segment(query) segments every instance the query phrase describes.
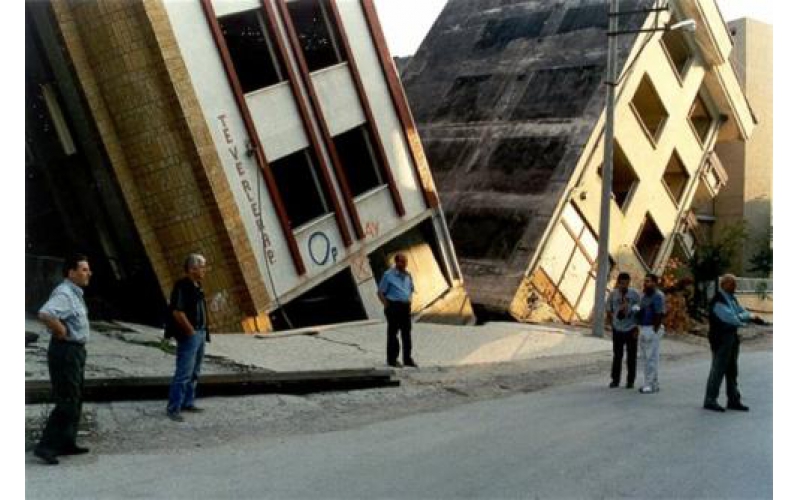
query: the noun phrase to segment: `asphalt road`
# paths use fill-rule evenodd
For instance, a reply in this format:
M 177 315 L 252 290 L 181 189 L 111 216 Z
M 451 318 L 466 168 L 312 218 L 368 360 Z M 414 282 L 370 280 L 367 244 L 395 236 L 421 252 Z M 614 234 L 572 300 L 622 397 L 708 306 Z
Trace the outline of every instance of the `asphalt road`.
M 185 453 L 66 457 L 58 467 L 45 467 L 28 455 L 26 467 L 26 498 L 459 498 L 772 498 L 772 352 L 743 353 L 740 362 L 741 388 L 751 412 L 713 413 L 700 408 L 709 362 L 705 360 L 674 361 L 661 367 L 661 393 L 644 396 L 633 390 L 607 388 L 605 378 L 587 380 L 528 394 L 464 405 L 440 412 L 420 414 L 345 431 L 275 438 L 255 437 L 246 445 L 186 449 Z

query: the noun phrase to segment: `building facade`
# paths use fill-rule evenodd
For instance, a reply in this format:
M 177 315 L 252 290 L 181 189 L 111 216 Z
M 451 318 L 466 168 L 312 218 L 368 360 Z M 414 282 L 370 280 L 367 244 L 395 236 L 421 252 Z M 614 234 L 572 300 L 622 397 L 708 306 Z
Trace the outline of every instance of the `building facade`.
M 29 13 L 40 37 L 54 40 L 44 59 L 65 58 L 105 162 L 142 251 L 158 283 L 161 300 L 182 271 L 183 257 L 194 250 L 206 254 L 211 265 L 206 285 L 212 324 L 219 331 L 262 331 L 383 317 L 376 284 L 396 252 L 407 252 L 417 288 L 412 309 L 419 312 L 445 297 L 457 297 L 440 313 L 454 321 L 470 320 L 471 312 L 437 195 L 405 97 L 384 40 L 372 0 L 205 0 L 189 1 L 56 0 Z M 79 118 L 66 119 L 65 131 Z
M 728 182 L 714 201 L 713 212 L 714 231 L 721 232 L 726 227 L 744 221 L 749 235 L 736 255 L 733 272 L 746 276 L 750 275 L 750 259 L 759 249 L 759 244 L 771 237 L 767 233 L 772 225 L 772 189 L 773 167 L 772 121 L 773 117 L 772 84 L 773 75 L 772 60 L 772 26 L 749 18 L 745 18 L 728 23 L 733 40 L 733 49 L 731 61 L 758 122 L 750 141 L 722 144 L 717 147 L 717 153 L 728 173 Z
M 402 75 L 448 216 L 472 302 L 494 312 L 507 312 L 521 320 L 588 321 L 592 312 L 597 260 L 607 54 L 607 2 L 597 0 L 450 1 Z M 659 271 L 673 251 L 692 254 L 696 222 L 690 209 L 698 197 L 714 198 L 727 177 L 714 149 L 718 143 L 748 140 L 755 122 L 730 63 L 732 40 L 713 1 L 677 0 L 665 11 L 647 11 L 621 17 L 621 29 L 652 31 L 619 36 L 619 79 L 616 86 L 614 178 L 610 242 L 612 272 L 628 271 L 639 281 L 647 271 Z M 653 10 L 667 2 L 622 0 L 620 11 Z M 688 18 L 697 22 L 694 33 L 651 30 Z

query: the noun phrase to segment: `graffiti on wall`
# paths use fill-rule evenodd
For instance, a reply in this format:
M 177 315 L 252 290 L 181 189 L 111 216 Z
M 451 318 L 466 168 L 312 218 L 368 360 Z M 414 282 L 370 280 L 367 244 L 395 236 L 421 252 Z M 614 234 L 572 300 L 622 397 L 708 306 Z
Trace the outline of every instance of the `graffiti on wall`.
M 276 263 L 275 253 L 265 227 L 264 222 L 263 215 L 260 208 L 258 197 L 253 186 L 247 176 L 241 156 L 247 152 L 236 145 L 227 122 L 227 114 L 220 114 L 217 118 L 219 121 L 224 138 L 227 145 L 227 151 L 230 157 L 233 162 L 243 190 L 257 226 L 268 263 L 272 265 Z
M 312 233 L 308 240 L 308 252 L 312 262 L 319 266 L 323 266 L 331 262 L 336 263 L 338 256 L 338 249 L 334 246 L 332 244 L 328 236 L 322 232 L 319 231 Z
M 370 221 L 365 224 L 365 233 L 368 237 L 373 238 L 377 237 L 380 232 L 380 223 L 376 221 Z

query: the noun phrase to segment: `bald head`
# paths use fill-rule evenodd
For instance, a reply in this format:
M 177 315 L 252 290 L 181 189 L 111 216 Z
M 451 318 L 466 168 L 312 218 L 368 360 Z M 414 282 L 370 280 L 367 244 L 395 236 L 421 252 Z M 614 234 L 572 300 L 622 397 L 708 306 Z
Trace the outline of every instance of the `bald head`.
M 720 277 L 720 287 L 725 291 L 731 294 L 735 292 L 736 288 L 736 276 L 732 274 L 725 274 Z

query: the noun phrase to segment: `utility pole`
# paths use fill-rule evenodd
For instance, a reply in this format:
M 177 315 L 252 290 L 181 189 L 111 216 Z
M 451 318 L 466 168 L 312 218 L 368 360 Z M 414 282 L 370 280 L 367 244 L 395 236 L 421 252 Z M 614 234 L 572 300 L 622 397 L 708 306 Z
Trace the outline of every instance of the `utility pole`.
M 607 72 L 606 76 L 607 94 L 606 104 L 604 140 L 604 156 L 602 172 L 602 183 L 598 247 L 598 266 L 596 279 L 595 298 L 593 316 L 593 336 L 603 337 L 605 318 L 605 298 L 609 269 L 610 206 L 613 186 L 614 124 L 617 69 L 618 0 L 609 0 Z

